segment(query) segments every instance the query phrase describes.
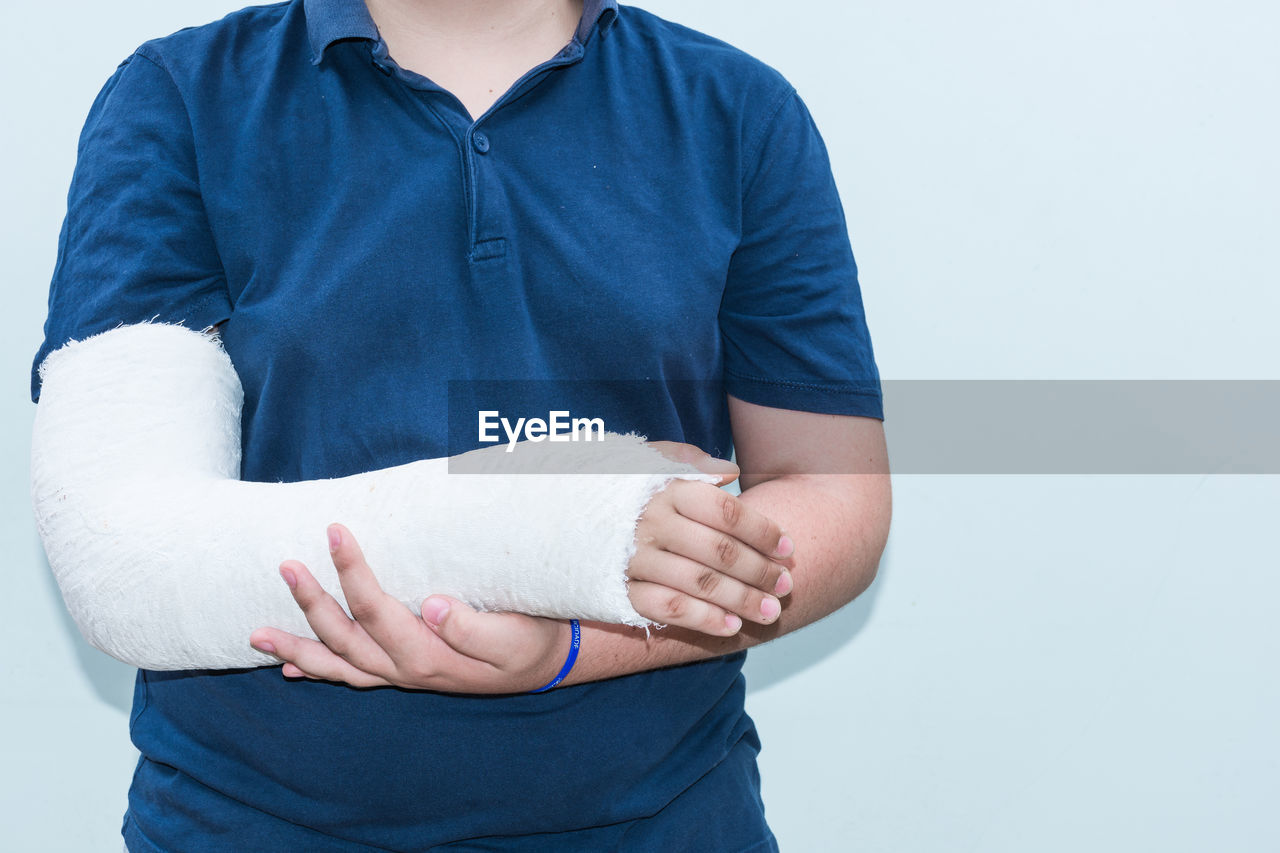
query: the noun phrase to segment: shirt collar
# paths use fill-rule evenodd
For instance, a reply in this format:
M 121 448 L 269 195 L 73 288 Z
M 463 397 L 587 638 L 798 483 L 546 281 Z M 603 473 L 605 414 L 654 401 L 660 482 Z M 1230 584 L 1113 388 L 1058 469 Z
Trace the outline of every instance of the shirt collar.
M 336 41 L 344 39 L 364 39 L 375 40 L 379 38 L 377 28 L 363 0 L 303 0 L 305 16 L 314 64 L 320 63 L 327 48 Z M 598 25 L 602 31 L 612 24 L 618 13 L 618 0 L 584 0 L 582 17 L 574 37 L 576 41 L 585 45 Z

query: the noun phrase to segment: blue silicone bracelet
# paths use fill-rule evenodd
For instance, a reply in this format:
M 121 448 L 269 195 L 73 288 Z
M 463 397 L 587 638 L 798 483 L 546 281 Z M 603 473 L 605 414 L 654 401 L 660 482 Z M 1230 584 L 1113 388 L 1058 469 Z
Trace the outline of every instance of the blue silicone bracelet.
M 528 692 L 532 694 L 542 693 L 550 690 L 557 686 L 565 679 L 572 669 L 578 656 L 581 642 L 581 631 L 579 621 L 575 619 L 570 621 L 571 633 L 571 644 L 566 661 L 561 669 L 552 681 L 543 687 Z

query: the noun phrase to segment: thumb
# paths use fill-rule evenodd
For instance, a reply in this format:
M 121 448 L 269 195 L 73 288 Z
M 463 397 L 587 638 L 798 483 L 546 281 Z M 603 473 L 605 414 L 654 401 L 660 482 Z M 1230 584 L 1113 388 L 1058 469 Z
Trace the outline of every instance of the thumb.
M 443 595 L 431 595 L 423 601 L 421 607 L 422 618 L 429 628 L 457 653 L 477 660 L 494 663 L 498 657 L 494 642 L 499 639 L 489 621 L 499 615 L 479 612 L 462 601 Z

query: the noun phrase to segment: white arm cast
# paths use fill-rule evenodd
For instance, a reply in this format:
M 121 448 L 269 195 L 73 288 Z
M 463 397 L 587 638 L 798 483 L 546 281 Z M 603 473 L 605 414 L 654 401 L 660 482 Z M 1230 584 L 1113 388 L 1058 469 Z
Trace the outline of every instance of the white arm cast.
M 344 599 L 324 541 L 326 524 L 342 520 L 358 537 L 385 591 L 415 610 L 432 593 L 450 594 L 476 607 L 640 625 L 650 624 L 629 603 L 624 572 L 634 551 L 634 527 L 650 497 L 675 478 L 716 482 L 716 478 L 667 460 L 637 437 L 608 433 L 605 442 L 521 443 L 512 455 L 498 447 L 465 455 L 473 470 L 505 473 L 451 474 L 445 457 L 337 479 L 284 484 L 239 482 L 242 388 L 230 360 L 214 338 L 177 326 L 144 324 L 116 329 L 54 351 L 41 365 L 42 389 L 33 436 L 32 491 L 38 529 L 68 609 L 89 643 L 124 662 L 150 669 L 236 668 L 278 663 L 247 644 L 250 632 L 265 625 L 315 637 L 276 571 L 282 559 L 299 558 L 341 603 Z

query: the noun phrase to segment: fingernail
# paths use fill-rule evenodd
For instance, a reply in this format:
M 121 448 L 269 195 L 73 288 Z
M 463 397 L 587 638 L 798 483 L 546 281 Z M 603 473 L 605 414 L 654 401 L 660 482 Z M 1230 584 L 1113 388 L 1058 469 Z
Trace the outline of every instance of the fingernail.
M 781 611 L 781 606 L 777 599 L 767 597 L 762 600 L 760 608 L 762 617 L 768 621 L 772 621 L 777 618 Z
M 725 625 L 730 634 L 735 634 L 741 629 L 742 621 L 736 614 L 727 614 L 725 618 Z
M 779 596 L 784 596 L 790 593 L 793 589 L 794 583 L 791 573 L 787 570 L 783 570 L 775 586 L 775 594 Z
M 450 608 L 448 602 L 440 599 L 427 599 L 422 606 L 422 615 L 425 621 L 434 627 L 438 627 L 444 618 Z
M 790 556 L 794 551 L 794 544 L 790 537 L 784 534 L 780 538 L 775 551 L 775 556 L 784 558 Z
M 253 644 L 256 649 L 269 654 L 275 654 L 276 650 L 274 646 L 271 642 L 263 640 L 264 641 L 258 641 Z
M 283 579 L 291 590 L 296 588 L 297 580 L 294 572 L 290 568 L 281 567 L 280 572 Z
M 327 531 L 330 551 L 335 552 L 341 547 L 342 541 L 342 537 L 340 529 L 336 526 L 330 526 Z

